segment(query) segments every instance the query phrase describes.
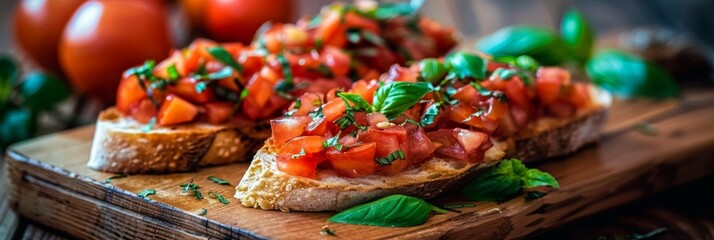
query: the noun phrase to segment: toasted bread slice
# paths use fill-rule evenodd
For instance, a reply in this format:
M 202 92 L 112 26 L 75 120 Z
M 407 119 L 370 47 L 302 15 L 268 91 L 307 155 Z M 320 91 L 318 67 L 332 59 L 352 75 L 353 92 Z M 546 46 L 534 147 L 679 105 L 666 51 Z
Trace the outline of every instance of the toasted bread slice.
M 611 101 L 611 96 L 605 92 L 592 87 L 593 104 L 579 111 L 572 118 L 564 119 L 545 118 L 537 121 L 522 133 L 512 138 L 496 142 L 486 153 L 483 162 L 470 164 L 436 158 L 430 159 L 397 175 L 376 174 L 359 178 L 342 177 L 330 170 L 319 170 L 316 179 L 292 176 L 277 170 L 275 147 L 272 143 L 272 139 L 268 139 L 265 146 L 259 150 L 249 168 L 236 188 L 235 198 L 239 199 L 244 206 L 270 210 L 293 211 L 339 211 L 376 198 L 393 194 L 404 194 L 428 199 L 436 196 L 474 178 L 479 170 L 495 164 L 506 156 L 518 157 L 532 161 L 568 154 L 598 139 L 600 127 L 604 124 Z
M 245 161 L 249 161 L 253 155 L 270 135 L 270 124 L 266 121 L 257 123 L 244 120 L 237 120 L 229 124 L 221 125 L 212 125 L 204 123 L 197 123 L 178 125 L 169 127 L 155 126 L 150 131 L 143 131 L 146 125 L 138 122 L 123 114 L 115 108 L 110 108 L 100 113 L 96 126 L 92 149 L 88 166 L 93 169 L 107 172 L 136 174 L 141 173 L 164 173 L 194 171 L 201 166 L 214 165 Z

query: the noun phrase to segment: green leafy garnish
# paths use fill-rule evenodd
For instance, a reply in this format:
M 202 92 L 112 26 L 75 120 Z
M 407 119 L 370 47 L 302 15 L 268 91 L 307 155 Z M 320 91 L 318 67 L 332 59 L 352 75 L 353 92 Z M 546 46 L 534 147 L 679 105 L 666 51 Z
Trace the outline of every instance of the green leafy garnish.
M 460 79 L 471 78 L 478 80 L 483 80 L 486 76 L 486 72 L 487 62 L 476 54 L 463 51 L 459 51 L 448 54 L 444 60 L 446 65 L 450 70 L 447 79 L 456 78 Z
M 0 105 L 6 101 L 10 95 L 13 85 L 16 84 L 19 78 L 19 74 L 20 68 L 14 59 L 9 56 L 3 55 L 0 58 Z
M 178 80 L 180 77 L 180 76 L 177 70 L 175 65 L 172 64 L 172 65 L 167 68 L 167 74 L 169 78 L 169 80 L 174 81 Z
M 288 117 L 293 115 L 301 108 L 302 104 L 302 102 L 300 98 L 297 98 L 294 103 L 294 106 L 292 110 L 285 112 L 284 116 Z
M 419 198 L 403 195 L 391 195 L 369 203 L 361 204 L 343 211 L 329 218 L 328 222 L 387 227 L 405 227 L 421 225 L 426 222 L 431 212 L 434 211 L 441 213 L 445 213 L 446 211 L 431 204 Z
M 338 236 L 336 234 L 336 231 L 331 229 L 326 226 L 325 226 L 321 229 L 320 233 L 324 235 L 334 236 Z
M 280 54 L 276 56 L 281 66 L 281 68 L 283 72 L 283 77 L 285 82 L 291 84 L 293 83 L 293 76 L 291 68 L 289 62 L 283 54 Z
M 201 93 L 207 89 L 207 82 L 199 82 L 195 84 L 195 91 L 200 94 Z
M 477 201 L 503 201 L 511 198 L 525 189 L 534 192 L 536 187 L 541 187 L 560 188 L 558 182 L 549 174 L 536 169 L 528 169 L 518 159 L 510 159 L 506 160 L 502 160 L 499 164 L 488 169 L 467 185 L 461 192 L 470 200 Z
M 635 55 L 616 50 L 605 50 L 592 57 L 586 64 L 586 71 L 593 83 L 611 92 L 616 95 L 624 98 L 641 97 L 648 97 L 657 99 L 661 99 L 679 96 L 679 90 L 676 84 L 668 74 L 656 66 Z
M 206 179 L 213 181 L 215 183 L 222 185 L 230 185 L 232 184 L 228 181 L 217 177 L 211 176 L 210 176 Z
M 376 9 L 367 11 L 362 11 L 362 14 L 368 17 L 379 20 L 385 20 L 401 16 L 415 16 L 423 5 L 425 1 L 423 0 L 412 0 L 408 2 L 384 3 L 380 3 Z
M 211 47 L 207 48 L 207 50 L 214 58 L 227 66 L 231 67 L 236 71 L 239 73 L 242 73 L 243 69 L 241 65 L 237 62 L 236 61 L 230 53 L 222 47 L 220 46 L 213 46 L 215 47 Z
M 345 102 L 346 106 L 348 106 L 353 109 L 351 110 L 358 111 L 363 111 L 372 112 L 373 110 L 372 106 L 364 99 L 361 95 L 353 93 L 346 93 L 342 92 L 337 94 L 337 96 L 341 97 Z M 355 106 L 350 106 L 349 102 L 353 103 L 354 105 Z
M 183 188 L 182 193 L 185 193 L 189 191 L 190 190 L 192 191 L 194 195 L 198 200 L 203 199 L 202 193 L 197 189 L 201 188 L 196 184 L 193 182 L 193 178 L 192 177 L 188 184 L 184 184 L 178 185 Z
M 569 55 L 568 50 L 565 46 L 560 38 L 553 32 L 544 28 L 533 26 L 517 25 L 504 28 L 497 31 L 480 39 L 476 45 L 476 49 L 489 54 L 496 58 L 507 56 L 515 56 L 528 55 L 544 65 L 557 65 L 568 59 Z
M 152 117 L 147 124 L 142 127 L 141 131 L 143 132 L 147 132 L 151 131 L 151 130 L 156 123 L 157 122 L 156 117 Z
M 393 161 L 401 159 L 402 160 L 406 159 L 405 158 L 405 154 L 401 149 L 395 151 L 384 157 L 379 157 L 375 158 L 375 163 L 376 161 L 378 165 L 382 166 L 386 166 L 391 165 Z
M 437 84 L 445 77 L 448 72 L 448 70 L 444 64 L 433 58 L 426 58 L 419 62 L 421 76 L 424 80 L 433 84 Z
M 199 216 L 205 216 L 207 214 L 207 210 L 206 208 L 202 208 L 201 210 L 202 211 L 197 214 Z
M 337 132 L 339 133 L 332 137 L 331 137 L 324 141 L 323 142 L 323 148 L 328 149 L 326 148 L 333 147 L 338 151 L 342 151 L 344 147 L 343 145 L 339 144 L 339 137 L 341 132 Z
M 31 110 L 24 108 L 10 108 L 4 112 L 4 116 L 0 116 L 0 147 L 6 147 L 13 143 L 26 139 L 29 139 L 35 131 L 36 127 L 36 114 Z
M 422 126 L 426 126 L 431 124 L 434 122 L 435 118 L 439 113 L 439 108 L 442 104 L 439 102 L 431 104 L 429 107 L 427 107 L 420 121 L 420 125 Z
M 142 191 L 137 194 L 139 197 L 146 198 L 147 196 L 156 194 L 156 191 L 153 189 L 146 189 Z
M 224 198 L 221 194 L 213 192 L 209 192 L 209 196 L 211 196 L 217 198 L 220 202 L 224 204 L 228 204 L 230 202 Z
M 305 149 L 303 148 L 301 148 L 300 152 L 297 154 L 292 155 L 291 158 L 293 159 L 297 159 L 306 155 Z
M 430 84 L 426 82 L 418 82 L 414 83 L 404 82 L 393 82 L 379 87 L 376 92 L 373 98 L 373 107 L 376 112 L 383 113 L 388 119 L 392 120 L 417 103 L 423 96 L 432 91 Z
M 20 93 L 22 97 L 23 105 L 27 106 L 33 109 L 42 110 L 50 110 L 56 107 L 58 103 L 62 101 L 70 96 L 70 89 L 59 79 L 49 74 L 38 72 L 33 72 L 26 76 L 21 84 Z
M 540 66 L 540 65 L 536 60 L 529 56 L 525 55 L 520 55 L 522 56 L 517 57 L 514 62 L 515 66 L 523 70 L 533 73 L 535 73 Z
M 116 179 L 123 178 L 127 177 L 129 175 L 123 174 L 120 174 L 112 176 L 106 178 L 104 182 L 106 183 L 110 183 L 112 179 Z
M 583 63 L 591 56 L 595 39 L 595 34 L 590 24 L 585 19 L 580 12 L 573 8 L 572 8 L 567 11 L 563 17 L 560 28 L 562 41 L 571 51 L 573 55 L 578 62 Z

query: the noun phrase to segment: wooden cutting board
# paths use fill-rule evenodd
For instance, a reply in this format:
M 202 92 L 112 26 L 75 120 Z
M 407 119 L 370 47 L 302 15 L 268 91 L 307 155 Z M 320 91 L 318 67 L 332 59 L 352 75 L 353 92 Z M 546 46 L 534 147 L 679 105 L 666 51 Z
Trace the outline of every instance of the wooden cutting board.
M 328 224 L 325 220 L 334 213 L 289 213 L 266 211 L 243 207 L 233 197 L 233 186 L 219 185 L 207 180 L 207 176 L 215 176 L 237 183 L 247 167 L 247 163 L 201 169 L 197 172 L 165 175 L 135 175 L 104 183 L 105 178 L 115 175 L 91 170 L 86 167 L 94 128 L 89 126 L 38 138 L 12 147 L 7 154 L 9 177 L 11 181 L 10 204 L 20 214 L 32 220 L 67 233 L 74 237 L 92 239 L 127 238 L 193 239 L 222 238 L 332 239 L 319 232 L 327 224 L 341 238 L 375 239 L 390 238 L 441 238 L 486 239 L 521 238 L 629 202 L 694 179 L 714 173 L 714 126 L 714 91 L 687 94 L 681 101 L 654 102 L 642 101 L 632 102 L 616 101 L 612 110 L 600 144 L 589 147 L 572 156 L 538 165 L 539 169 L 549 172 L 559 180 L 562 188 L 540 199 L 527 201 L 520 197 L 501 203 L 475 203 L 475 207 L 461 208 L 460 213 L 454 212 L 432 216 L 425 225 L 403 228 L 390 228 L 335 224 Z M 182 195 L 179 184 L 188 182 L 192 177 L 206 198 L 198 200 L 191 195 Z M 454 193 L 432 200 L 436 205 L 465 201 Z M 208 196 L 208 192 L 216 192 L 226 196 L 230 203 L 225 205 Z M 157 193 L 144 199 L 135 194 L 145 189 L 155 189 Z M 649 122 L 657 133 L 638 130 L 643 120 Z M 204 217 L 198 215 L 204 208 L 208 211 Z

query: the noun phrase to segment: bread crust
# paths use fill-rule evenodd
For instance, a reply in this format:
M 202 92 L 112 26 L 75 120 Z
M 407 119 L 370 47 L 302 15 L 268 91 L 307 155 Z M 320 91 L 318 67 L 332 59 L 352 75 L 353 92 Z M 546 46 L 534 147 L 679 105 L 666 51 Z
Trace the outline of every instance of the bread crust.
M 100 171 L 131 174 L 151 173 L 155 174 L 193 171 L 202 166 L 225 164 L 234 162 L 249 161 L 265 140 L 270 136 L 269 125 L 267 121 L 261 122 L 238 121 L 223 125 L 215 125 L 196 123 L 166 127 L 155 127 L 149 131 L 142 131 L 145 125 L 138 123 L 129 117 L 125 116 L 115 108 L 110 108 L 101 112 L 96 125 L 95 134 L 88 167 Z

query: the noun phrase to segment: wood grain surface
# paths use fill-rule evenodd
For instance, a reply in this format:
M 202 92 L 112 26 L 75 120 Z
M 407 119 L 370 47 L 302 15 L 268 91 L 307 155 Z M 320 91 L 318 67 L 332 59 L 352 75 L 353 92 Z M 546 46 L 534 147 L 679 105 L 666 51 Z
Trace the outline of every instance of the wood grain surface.
M 248 164 L 238 164 L 203 169 L 198 172 L 166 175 L 138 175 L 114 180 L 109 184 L 104 184 L 104 179 L 113 175 L 90 170 L 86 167 L 93 127 L 86 127 L 43 137 L 15 146 L 9 153 L 8 165 L 11 182 L 10 204 L 22 215 L 40 223 L 62 230 L 75 237 L 97 239 L 114 237 L 181 238 L 329 238 L 318 233 L 323 226 L 328 225 L 343 237 L 357 237 L 365 239 L 396 238 L 517 238 L 540 232 L 610 208 L 618 206 L 682 183 L 714 173 L 714 162 L 708 156 L 714 153 L 714 128 L 709 127 L 714 119 L 714 93 L 703 93 L 690 96 L 679 102 L 616 102 L 602 142 L 567 158 L 543 164 L 537 167 L 553 174 L 560 181 L 562 188 L 538 200 L 526 201 L 521 197 L 502 203 L 476 203 L 476 207 L 460 209 L 461 213 L 434 215 L 425 225 L 406 228 L 388 228 L 335 224 L 328 224 L 324 221 L 332 213 L 286 213 L 245 208 L 232 199 L 233 187 L 215 184 L 206 179 L 209 175 L 227 179 L 235 184 L 244 172 Z M 179 184 L 188 182 L 192 178 L 200 186 L 205 198 L 199 201 L 191 195 L 182 195 Z M 634 130 L 639 123 L 646 120 L 660 132 L 654 136 Z M 216 192 L 226 196 L 231 203 L 225 205 L 208 196 L 208 192 Z M 457 196 L 448 194 L 435 200 L 437 204 L 464 200 Z M 134 194 L 145 189 L 155 189 L 158 193 L 143 199 Z M 205 217 L 196 215 L 204 208 L 208 210 Z

